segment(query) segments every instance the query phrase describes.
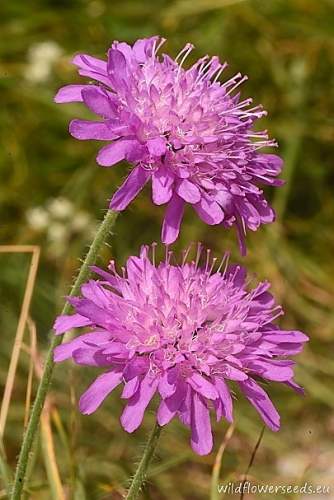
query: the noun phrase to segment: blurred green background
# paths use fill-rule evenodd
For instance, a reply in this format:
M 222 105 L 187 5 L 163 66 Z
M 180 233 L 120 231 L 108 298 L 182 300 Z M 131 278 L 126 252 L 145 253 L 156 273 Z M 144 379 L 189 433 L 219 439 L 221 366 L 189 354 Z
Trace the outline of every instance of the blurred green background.
M 70 61 L 73 54 L 79 51 L 102 57 L 113 39 L 131 41 L 158 33 L 169 39 L 163 50 L 175 55 L 188 40 L 197 45 L 193 57 L 216 53 L 230 63 L 225 78 L 239 71 L 250 78 L 242 89 L 243 97 L 253 96 L 255 103 L 262 103 L 269 113 L 260 123 L 278 140 L 285 165 L 283 176 L 288 182 L 284 187 L 268 194 L 277 210 L 277 223 L 248 236 L 249 252 L 244 262 L 260 279 L 267 278 L 272 281 L 275 294 L 287 312 L 281 323 L 287 328 L 303 329 L 312 340 L 299 360 L 297 379 L 307 390 L 304 398 L 273 384 L 269 391 L 282 416 L 282 430 L 277 434 L 266 431 L 250 473 L 253 481 L 261 483 L 331 485 L 334 499 L 334 385 L 333 306 L 334 249 L 333 148 L 334 124 L 329 112 L 333 107 L 334 1 L 330 0 L 104 0 L 2 0 L 0 7 L 0 136 L 0 201 L 1 207 L 0 244 L 40 244 L 42 254 L 34 294 L 31 315 L 37 326 L 39 352 L 43 353 L 47 346 L 49 330 L 69 288 L 71 281 L 110 197 L 126 173 L 127 165 L 104 170 L 95 164 L 96 143 L 75 141 L 67 132 L 68 121 L 73 117 L 84 117 L 86 112 L 80 105 L 55 106 L 53 96 L 60 85 L 80 81 Z M 148 429 L 152 426 L 152 414 L 148 414 L 141 429 L 128 436 L 117 423 L 122 407 L 117 394 L 113 394 L 100 410 L 91 417 L 81 417 L 76 409 L 76 400 L 95 374 L 93 369 L 72 369 L 56 368 L 52 392 L 52 429 L 61 481 L 68 499 L 121 499 L 127 477 L 132 473 Z M 200 458 L 190 451 L 188 431 L 173 421 L 162 435 L 157 460 L 153 465 L 143 499 L 209 499 L 210 480 L 216 452 L 228 427 L 223 423 L 215 424 L 215 450 L 210 456 Z M 101 265 L 112 256 L 121 263 L 144 242 L 159 241 L 162 209 L 151 204 L 148 191 L 139 196 L 129 209 L 118 218 L 114 231 L 100 257 Z M 1 329 L 0 384 L 4 386 L 29 264 L 28 256 L 0 254 L 0 325 Z M 236 430 L 224 455 L 221 473 L 222 480 L 237 480 L 244 473 L 261 429 L 260 418 L 246 402 L 235 401 Z M 29 357 L 24 351 L 20 359 L 4 440 L 8 468 L 14 466 L 22 434 Z M 188 245 L 189 241 L 201 240 L 219 255 L 230 248 L 234 260 L 241 260 L 234 233 L 204 225 L 188 211 L 185 218 L 178 248 Z M 26 497 L 36 499 L 57 498 L 40 440 L 36 443 L 33 465 L 29 473 Z M 4 476 L 0 488 L 0 498 L 6 498 Z M 274 498 L 305 498 L 301 495 L 278 495 Z M 7 468 L 8 481 L 12 472 Z

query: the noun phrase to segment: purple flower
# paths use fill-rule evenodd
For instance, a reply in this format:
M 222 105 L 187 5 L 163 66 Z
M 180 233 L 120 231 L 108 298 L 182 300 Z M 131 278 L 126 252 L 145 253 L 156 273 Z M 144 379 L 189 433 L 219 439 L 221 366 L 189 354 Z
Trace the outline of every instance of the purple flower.
M 160 395 L 160 404 L 157 413 L 157 421 L 162 427 L 175 417 L 191 429 L 191 444 L 194 451 L 200 454 L 208 454 L 213 447 L 209 411 L 214 410 L 219 421 L 222 417 L 232 422 L 232 396 L 227 382 L 236 382 L 242 392 L 259 413 L 268 427 L 275 431 L 279 430 L 280 416 L 259 381 L 277 381 L 303 392 L 293 379 L 294 362 L 286 358 L 300 352 L 308 337 L 301 332 L 281 330 L 273 321 L 283 313 L 269 292 L 269 282 L 263 282 L 247 291 L 246 272 L 241 266 L 229 265 L 226 255 L 218 269 L 214 271 L 216 259 L 211 259 L 209 250 L 204 266 L 200 267 L 201 250 L 199 246 L 195 261 L 187 262 L 188 251 L 184 253 L 182 265 L 171 264 L 172 254 L 168 252 L 165 260 L 156 265 L 153 246 L 153 259 L 149 258 L 149 247 L 143 246 L 139 257 L 129 257 L 121 276 L 116 272 L 114 262 L 110 263 L 108 272 L 96 267 L 92 268 L 102 279 L 88 281 L 81 289 L 82 297 L 69 299 L 75 310 L 75 314 L 58 317 L 55 323 L 56 334 L 61 334 L 73 328 L 88 327 L 88 331 L 55 349 L 54 358 L 57 363 L 71 357 L 77 364 L 103 368 L 104 370 L 81 397 L 79 406 L 82 414 L 92 414 L 117 385 L 123 385 L 122 397 L 127 403 L 121 417 L 121 424 L 126 431 L 132 432 L 140 426 L 146 409 L 155 394 Z
M 247 79 L 238 74 L 224 83 L 218 81 L 227 64 L 220 64 L 218 57 L 203 57 L 188 69 L 183 68 L 184 61 L 194 47 L 188 43 L 174 60 L 165 54 L 160 57 L 156 54 L 165 40 L 156 37 L 137 41 L 132 47 L 123 42 L 114 42 L 108 53 L 107 62 L 84 54 L 75 55 L 73 62 L 79 69 L 79 74 L 88 77 L 98 83 L 82 85 L 68 85 L 60 89 L 55 98 L 56 103 L 82 102 L 99 117 L 99 121 L 73 120 L 70 124 L 70 134 L 80 140 L 94 139 L 108 142 L 97 154 L 97 163 L 107 168 L 125 159 L 133 165 L 131 172 L 111 200 L 110 207 L 117 211 L 124 210 L 151 178 L 152 184 L 152 198 L 156 205 L 168 204 L 162 228 L 162 242 L 171 243 L 177 239 L 186 203 L 190 203 L 203 221 L 211 225 L 221 224 L 226 228 L 236 225 L 242 253 L 245 253 L 245 229 L 256 230 L 263 223 L 274 221 L 274 213 L 264 196 L 261 185 L 281 185 L 283 181 L 276 179 L 281 170 L 282 161 L 277 155 L 258 152 L 264 147 L 276 145 L 275 141 L 269 139 L 266 131 L 253 131 L 254 122 L 266 113 L 261 106 L 252 106 L 252 98 L 241 100 L 236 88 Z

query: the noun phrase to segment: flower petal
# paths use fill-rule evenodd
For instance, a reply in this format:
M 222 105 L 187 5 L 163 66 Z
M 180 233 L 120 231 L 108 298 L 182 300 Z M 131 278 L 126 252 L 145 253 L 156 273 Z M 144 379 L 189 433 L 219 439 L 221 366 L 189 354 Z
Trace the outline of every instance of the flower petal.
M 218 398 L 218 393 L 215 388 L 213 384 L 206 379 L 201 375 L 200 374 L 195 372 L 187 380 L 187 381 L 193 389 L 204 397 L 213 400 Z
M 217 202 L 209 200 L 203 196 L 200 201 L 192 206 L 204 222 L 210 225 L 214 225 L 218 224 L 222 222 L 224 218 L 224 213 L 223 211 Z
M 183 179 L 178 185 L 176 189 L 177 194 L 184 200 L 189 203 L 194 204 L 198 203 L 200 201 L 201 197 L 201 193 L 198 187 L 192 182 L 187 179 Z
M 205 455 L 211 452 L 213 443 L 209 410 L 204 400 L 197 392 L 193 391 L 192 397 L 191 420 L 191 445 L 193 450 L 200 455 Z
M 120 161 L 125 159 L 127 154 L 135 145 L 137 141 L 130 140 L 126 140 L 120 139 L 108 145 L 103 147 L 99 152 L 96 159 L 98 164 L 102 166 L 108 167 L 114 165 Z
M 177 385 L 174 394 L 162 400 L 159 406 L 157 414 L 157 419 L 158 423 L 162 426 L 167 424 L 176 415 L 178 411 L 181 407 L 184 402 L 185 397 L 187 393 L 187 387 L 183 380 L 180 380 Z
M 164 166 L 162 166 L 152 174 L 152 195 L 153 201 L 156 205 L 160 205 L 169 202 L 172 196 L 173 192 L 174 175 L 170 171 L 169 169 Z
M 144 414 L 145 410 L 150 402 L 156 391 L 158 384 L 158 378 L 153 379 L 150 375 L 146 375 L 142 381 L 139 388 L 133 397 L 129 401 L 122 414 L 121 419 L 121 423 L 123 427 L 126 431 L 130 433 L 136 430 L 140 425 L 142 421 Z
M 115 105 L 111 100 L 107 93 L 100 88 L 95 86 L 95 87 L 86 86 L 82 91 L 83 100 L 86 105 L 92 112 L 105 118 L 116 118 L 116 109 Z
M 163 374 L 160 379 L 159 384 L 159 392 L 161 396 L 163 399 L 167 398 L 172 395 L 175 391 L 177 387 L 177 383 L 178 371 L 176 367 L 172 367 Z
M 76 328 L 91 325 L 92 323 L 90 319 L 79 314 L 74 314 L 70 315 L 64 315 L 58 316 L 53 326 L 57 335 L 64 333 L 72 328 Z
M 117 211 L 121 211 L 125 209 L 133 199 L 134 199 L 144 186 L 150 177 L 152 172 L 146 170 L 139 166 L 136 166 L 130 173 L 123 184 L 116 192 L 111 200 L 110 204 L 110 208 Z
M 108 331 L 102 332 L 90 332 L 86 334 L 81 335 L 68 342 L 63 343 L 54 349 L 54 362 L 60 362 L 69 358 L 72 357 L 73 351 L 82 347 L 87 347 L 88 343 L 93 344 L 99 346 L 111 339 L 111 335 Z
M 149 139 L 147 142 L 147 145 L 149 152 L 152 156 L 159 157 L 165 154 L 166 150 L 166 141 L 160 137 L 157 137 L 153 139 Z
M 79 74 L 82 76 L 86 76 L 92 79 L 105 84 L 105 85 L 110 86 L 111 82 L 107 74 L 107 65 L 105 61 L 96 58 L 86 54 L 78 54 L 72 59 L 72 63 L 79 68 Z
M 125 383 L 121 398 L 128 399 L 132 397 L 136 393 L 139 388 L 140 382 L 140 380 L 138 376 L 137 376 Z
M 119 137 L 119 133 L 117 133 L 112 129 L 104 122 L 97 122 L 86 120 L 75 119 L 70 122 L 69 129 L 71 135 L 77 139 L 82 140 L 114 140 Z
M 67 85 L 59 89 L 54 98 L 54 101 L 57 103 L 82 102 L 83 101 L 82 92 L 82 90 L 90 86 L 88 85 Z
M 175 194 L 171 199 L 167 208 L 165 215 L 162 228 L 162 242 L 166 244 L 170 244 L 174 242 L 177 238 L 179 234 L 180 226 L 183 217 L 184 207 L 184 201 L 179 196 Z
M 101 375 L 93 382 L 81 397 L 79 402 L 79 406 L 81 413 L 88 415 L 94 412 L 101 405 L 104 400 L 113 390 L 116 387 L 121 383 L 122 379 L 122 370 L 112 370 Z
M 246 397 L 259 413 L 266 424 L 270 429 L 274 431 L 278 431 L 280 427 L 280 417 L 277 411 L 266 392 L 252 379 L 250 377 L 247 381 L 239 382 L 239 386 Z
M 222 403 L 223 409 L 223 413 L 225 417 L 229 422 L 233 422 L 233 406 L 231 394 L 229 389 L 225 381 L 221 378 L 215 377 L 214 382 L 216 388 L 219 394 L 220 399 Z

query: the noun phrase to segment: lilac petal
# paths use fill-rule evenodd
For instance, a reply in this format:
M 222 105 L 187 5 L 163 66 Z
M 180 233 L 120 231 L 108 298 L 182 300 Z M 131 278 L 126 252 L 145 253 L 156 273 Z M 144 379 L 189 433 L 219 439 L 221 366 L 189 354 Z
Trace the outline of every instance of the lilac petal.
M 101 367 L 102 366 L 109 366 L 112 364 L 109 358 L 101 353 L 101 347 L 94 347 L 84 346 L 86 347 L 81 347 L 77 349 L 73 350 L 72 357 L 75 363 L 81 365 Z
M 108 74 L 110 79 L 113 84 L 114 88 L 125 87 L 126 89 L 126 83 L 130 76 L 127 69 L 127 61 L 123 53 L 116 49 L 111 48 L 108 52 L 108 59 L 107 68 Z
M 126 431 L 130 433 L 136 430 L 140 425 L 142 421 L 144 414 L 145 410 L 150 402 L 156 391 L 158 384 L 159 380 L 157 378 L 153 379 L 150 375 L 146 375 L 142 381 L 139 388 L 133 397 L 129 401 L 122 414 L 121 419 L 121 423 L 123 427 Z
M 70 341 L 62 344 L 58 346 L 54 349 L 54 362 L 60 362 L 69 358 L 72 357 L 73 351 L 82 347 L 86 347 L 87 343 L 94 344 L 98 346 L 106 342 L 111 339 L 111 334 L 106 331 L 100 332 L 90 332 L 77 337 Z
M 119 211 L 124 210 L 133 199 L 134 199 L 144 186 L 150 177 L 152 172 L 146 170 L 139 166 L 137 166 L 132 170 L 127 178 L 121 187 L 116 192 L 111 200 L 110 204 L 110 208 L 114 210 Z
M 158 138 L 151 139 L 147 141 L 147 145 L 149 152 L 152 156 L 160 157 L 166 153 L 166 141 L 160 137 L 156 137 Z
M 112 316 L 107 311 L 93 303 L 93 302 L 87 299 L 78 299 L 75 304 L 76 309 L 79 313 L 88 318 L 95 324 L 99 324 L 100 326 L 107 327 L 112 323 Z
M 130 140 L 125 140 L 121 139 L 108 145 L 103 147 L 99 152 L 96 159 L 98 164 L 102 166 L 108 167 L 113 165 L 126 158 L 126 156 L 136 144 L 136 141 Z
M 238 381 L 242 381 L 247 379 L 248 377 L 246 373 L 231 365 L 226 363 L 225 368 L 226 371 L 224 376 L 228 379 Z
M 139 377 L 137 376 L 125 383 L 121 398 L 126 399 L 128 399 L 135 395 L 139 387 L 140 381 Z
M 218 398 L 218 393 L 215 388 L 213 384 L 206 379 L 201 375 L 200 374 L 195 372 L 187 380 L 188 383 L 193 389 L 204 397 L 213 400 Z
M 144 261 L 140 258 L 139 258 L 135 256 L 128 258 L 126 265 L 127 276 L 130 281 L 134 281 L 140 282 L 143 276 L 145 265 L 146 267 L 146 261 Z M 149 267 L 151 267 L 150 264 Z
M 55 330 L 56 335 L 62 334 L 71 329 L 91 325 L 92 321 L 86 317 L 85 317 L 80 314 L 73 314 L 71 315 L 64 315 L 58 316 L 53 326 Z
M 187 392 L 187 387 L 183 380 L 180 380 L 177 385 L 174 394 L 162 400 L 159 406 L 157 414 L 157 420 L 160 426 L 165 425 L 171 421 L 181 407 L 184 402 Z
M 83 297 L 90 300 L 95 303 L 98 307 L 102 307 L 103 309 L 107 309 L 110 305 L 112 297 L 112 292 L 103 287 L 100 283 L 94 280 L 90 280 L 84 284 L 81 288 L 81 292 Z
M 179 408 L 179 418 L 182 423 L 187 427 L 191 427 L 191 419 L 192 399 L 192 395 L 193 391 L 189 385 L 187 383 L 186 388 L 186 392 L 183 398 L 182 404 Z
M 248 380 L 243 382 L 239 382 L 239 386 L 246 397 L 259 413 L 266 424 L 270 429 L 274 431 L 278 431 L 280 427 L 280 417 L 276 409 L 267 394 L 253 379 L 249 378 Z
M 209 410 L 203 398 L 195 392 L 193 392 L 192 397 L 191 420 L 191 445 L 193 450 L 200 455 L 205 455 L 211 452 L 213 443 Z
M 272 381 L 284 382 L 290 380 L 293 376 L 293 370 L 290 365 L 293 365 L 294 363 L 290 361 L 284 361 L 283 363 L 276 360 L 256 359 L 247 359 L 246 364 L 247 368 L 253 371 L 255 374 Z
M 111 286 L 117 290 L 119 289 L 119 285 L 122 281 L 122 278 L 117 277 L 108 272 L 103 270 L 96 266 L 91 266 L 90 268 L 92 272 L 96 273 L 97 274 L 106 280 Z
M 118 138 L 119 134 L 114 131 L 113 129 L 109 128 L 105 122 L 97 122 L 86 120 L 75 119 L 70 122 L 69 129 L 71 135 L 77 139 L 82 140 L 113 140 Z
M 233 422 L 233 406 L 231 394 L 229 389 L 225 381 L 221 378 L 215 377 L 214 381 L 215 385 L 216 388 L 219 394 L 220 399 L 222 403 L 223 408 L 222 408 L 224 416 L 229 422 Z
M 224 414 L 223 407 L 221 399 L 217 399 L 213 401 L 213 405 L 216 413 L 216 421 L 219 422 L 222 418 Z
M 166 400 L 161 400 L 157 413 L 157 421 L 160 426 L 163 426 L 167 424 L 173 419 L 177 412 L 178 408 L 174 409 L 170 408 L 170 407 L 166 402 Z
M 172 395 L 175 391 L 177 387 L 177 383 L 178 371 L 176 367 L 173 367 L 165 372 L 161 377 L 159 383 L 159 392 L 161 396 L 163 399 L 167 398 Z
M 110 98 L 102 88 L 96 87 L 92 87 L 88 86 L 82 90 L 82 94 L 83 100 L 86 105 L 92 112 L 105 118 L 114 118 L 117 116 L 115 111 L 115 107 L 112 102 Z
M 72 63 L 79 68 L 79 74 L 82 76 L 86 76 L 92 79 L 105 84 L 105 85 L 110 87 L 110 80 L 107 74 L 107 65 L 105 61 L 95 58 L 86 54 L 78 54 L 73 58 Z
M 176 189 L 177 194 L 184 200 L 189 203 L 194 204 L 198 203 L 201 199 L 201 193 L 198 187 L 193 183 L 187 179 L 183 179 L 178 185 Z
M 179 234 L 180 226 L 183 217 L 184 207 L 184 201 L 179 196 L 175 194 L 171 199 L 167 208 L 165 215 L 162 228 L 162 242 L 166 244 L 170 244 L 174 242 L 177 238 Z
M 246 256 L 247 252 L 246 241 L 245 235 L 246 237 L 246 231 L 244 225 L 240 220 L 238 217 L 236 220 L 237 234 L 240 252 L 242 256 Z
M 158 40 L 158 36 L 155 36 L 150 38 L 144 39 L 138 39 L 133 46 L 133 52 L 138 63 L 143 63 L 151 56 L 154 43 Z
M 290 381 L 285 382 L 286 385 L 291 388 L 295 391 L 301 395 L 305 396 L 305 391 L 303 387 L 302 387 L 293 380 L 288 380 Z
M 104 400 L 113 390 L 116 387 L 122 382 L 122 370 L 113 370 L 99 376 L 89 387 L 81 397 L 79 402 L 79 406 L 81 413 L 88 415 L 92 413 L 101 405 Z
M 174 176 L 167 167 L 162 166 L 152 174 L 152 187 L 153 201 L 156 205 L 160 205 L 169 202 L 172 196 L 173 192 L 172 188 L 174 181 Z
M 146 373 L 149 367 L 149 360 L 145 357 L 135 357 L 130 361 L 129 361 L 124 370 L 124 378 L 127 382 L 128 381 L 137 376 Z
M 283 164 L 283 160 L 279 156 L 272 154 L 260 154 L 261 160 L 262 160 L 269 165 L 272 171 L 272 175 L 278 175 L 282 170 Z
M 90 86 L 88 85 L 67 85 L 59 89 L 54 98 L 54 101 L 57 103 L 82 102 L 83 101 L 82 92 L 82 90 Z
M 299 331 L 283 331 L 279 330 L 276 332 L 264 333 L 265 339 L 271 342 L 278 343 L 303 343 L 309 341 L 309 338 L 303 333 Z
M 107 69 L 107 65 L 106 62 L 100 59 L 91 56 L 87 54 L 76 54 L 72 60 L 72 63 L 81 69 L 87 70 L 100 71 L 105 73 Z
M 126 58 L 128 62 L 132 62 L 133 58 L 132 47 L 128 44 L 124 42 L 114 42 L 112 46 L 112 48 L 114 48 L 120 51 Z
M 218 224 L 222 222 L 224 218 L 224 213 L 223 211 L 217 202 L 209 200 L 204 197 L 202 197 L 200 201 L 193 205 L 195 210 L 204 222 L 210 225 L 214 225 Z

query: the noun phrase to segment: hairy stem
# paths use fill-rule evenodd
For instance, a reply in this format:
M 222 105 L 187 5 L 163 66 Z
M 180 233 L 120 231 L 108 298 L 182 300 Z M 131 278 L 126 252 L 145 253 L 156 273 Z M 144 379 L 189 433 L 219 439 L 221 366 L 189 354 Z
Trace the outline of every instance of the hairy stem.
M 39 385 L 27 428 L 23 438 L 22 444 L 16 470 L 11 498 L 11 500 L 18 500 L 21 498 L 27 467 L 31 457 L 31 449 L 38 426 L 41 414 L 49 387 L 54 367 L 53 354 L 54 348 L 62 343 L 63 336 L 53 336 L 52 338 L 48 352 L 45 360 L 44 369 Z M 90 267 L 96 262 L 99 252 L 112 228 L 118 215 L 114 212 L 109 210 L 100 226 L 85 258 L 75 281 L 70 292 L 70 296 L 74 296 L 79 293 L 81 285 L 88 279 L 90 272 Z M 71 305 L 67 301 L 61 314 L 66 314 L 70 313 Z
M 150 435 L 145 447 L 144 452 L 132 481 L 129 489 L 125 498 L 127 500 L 133 500 L 137 499 L 146 477 L 148 467 L 154 453 L 161 431 L 161 427 L 156 423 Z

